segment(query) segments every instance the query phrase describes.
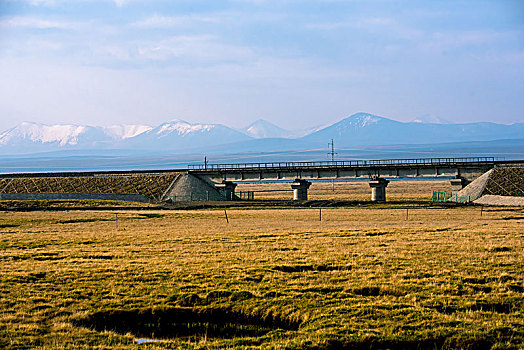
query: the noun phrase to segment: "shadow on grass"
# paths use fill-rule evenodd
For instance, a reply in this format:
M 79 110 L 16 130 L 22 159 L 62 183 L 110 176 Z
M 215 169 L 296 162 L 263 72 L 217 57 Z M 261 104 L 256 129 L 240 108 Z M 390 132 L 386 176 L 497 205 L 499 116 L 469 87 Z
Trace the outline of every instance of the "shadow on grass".
M 482 337 L 462 338 L 458 337 L 440 338 L 436 338 L 412 340 L 404 339 L 383 339 L 365 338 L 367 339 L 344 342 L 336 340 L 328 341 L 325 346 L 320 347 L 317 349 L 333 350 L 337 349 L 342 350 L 381 350 L 385 349 L 392 350 L 422 350 L 429 349 L 433 350 L 438 349 L 469 349 L 474 350 L 489 349 L 493 346 L 493 341 Z
M 196 337 L 225 339 L 230 338 L 256 337 L 264 335 L 271 331 L 279 329 L 290 330 L 298 330 L 299 323 L 274 315 L 260 315 L 243 313 L 225 308 L 170 308 L 162 309 L 114 310 L 94 313 L 84 318 L 73 321 L 76 325 L 100 331 L 110 330 L 122 334 L 129 333 L 136 337 L 160 339 Z

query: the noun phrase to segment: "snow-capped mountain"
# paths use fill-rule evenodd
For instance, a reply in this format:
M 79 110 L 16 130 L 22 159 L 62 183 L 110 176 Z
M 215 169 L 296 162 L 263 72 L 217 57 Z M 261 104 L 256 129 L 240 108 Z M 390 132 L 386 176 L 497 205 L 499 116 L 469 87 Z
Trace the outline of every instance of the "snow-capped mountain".
M 121 125 L 112 125 L 107 127 L 103 127 L 104 132 L 117 140 L 121 140 L 133 137 L 152 129 L 152 127 L 147 125 L 132 125 L 125 124 Z
M 49 143 L 56 143 L 61 146 L 72 145 L 76 145 L 84 136 L 96 132 L 93 128 L 84 126 L 72 125 L 47 125 L 27 122 L 23 122 L 18 125 L 0 134 L 0 145 L 6 145 L 16 143 L 27 142 L 44 144 Z
M 54 125 L 50 125 L 28 122 L 23 122 L 18 125 L 0 134 L 0 147 L 15 153 L 24 153 L 45 151 L 68 148 L 89 148 L 93 147 L 97 144 L 111 141 L 112 139 L 102 128 L 89 126 L 64 124 Z
M 49 125 L 30 122 L 22 122 L 16 126 L 1 133 L 0 136 L 0 149 L 9 151 L 13 153 L 27 153 L 34 152 L 51 151 L 63 149 L 86 149 L 110 147 L 116 142 L 130 138 L 146 131 L 151 130 L 151 126 L 141 125 L 114 125 L 106 127 L 66 124 Z
M 240 130 L 251 137 L 258 138 L 285 138 L 292 137 L 293 133 L 267 121 L 262 119 L 259 119 L 244 128 Z
M 165 123 L 131 138 L 124 140 L 123 145 L 131 147 L 138 147 L 146 149 L 175 150 L 211 146 L 247 140 L 252 138 L 229 127 L 219 124 L 205 124 L 191 123 L 180 120 L 173 120 L 173 121 Z
M 510 125 L 491 123 L 442 124 L 419 122 L 400 122 L 367 113 L 357 113 L 321 130 L 305 136 L 302 140 L 309 142 L 314 146 L 323 146 L 327 140 L 334 138 L 336 144 L 340 147 L 346 147 L 368 145 L 381 145 L 437 143 L 467 141 L 483 141 L 501 139 L 511 139 L 522 138 L 524 134 L 524 122 Z
M 49 125 L 26 122 L 0 133 L 0 154 L 16 154 L 68 150 L 91 150 L 108 151 L 117 149 L 131 153 L 143 150 L 158 153 L 179 153 L 190 152 L 206 153 L 219 149 L 225 152 L 237 152 L 280 151 L 284 149 L 302 149 L 325 148 L 330 139 L 334 139 L 336 147 L 351 147 L 356 146 L 426 144 L 478 141 L 487 141 L 501 139 L 522 139 L 524 135 L 524 122 L 508 125 L 489 123 L 443 124 L 419 121 L 413 122 L 401 122 L 367 113 L 357 113 L 329 126 L 322 128 L 313 128 L 310 133 L 302 136 L 306 131 L 288 131 L 263 120 L 256 121 L 242 132 L 220 124 L 201 124 L 175 120 L 152 127 L 145 125 L 116 125 L 108 127 L 77 125 Z
M 367 113 L 357 113 L 323 129 L 312 133 L 303 137 L 303 139 L 312 142 L 318 141 L 323 144 L 333 138 L 337 141 L 339 146 L 351 144 L 358 144 L 365 141 L 375 142 L 378 134 L 386 135 L 387 131 L 398 126 L 402 123 Z

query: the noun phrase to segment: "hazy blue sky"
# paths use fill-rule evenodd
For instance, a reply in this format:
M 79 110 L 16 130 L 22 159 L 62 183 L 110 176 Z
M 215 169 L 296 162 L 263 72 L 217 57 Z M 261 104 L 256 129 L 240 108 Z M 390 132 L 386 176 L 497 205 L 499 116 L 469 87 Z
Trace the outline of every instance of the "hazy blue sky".
M 280 1 L 246 0 L 226 1 L 206 0 L 0 0 L 0 129 L 11 127 L 24 120 L 46 123 L 70 123 L 100 125 L 119 123 L 143 123 L 153 125 L 173 119 L 182 119 L 193 122 L 212 122 L 241 127 L 261 117 L 286 128 L 295 129 L 335 122 L 355 112 L 364 111 L 407 122 L 423 115 L 432 115 L 456 122 L 489 121 L 507 123 L 524 122 L 524 1 L 448 1 L 288 0 Z

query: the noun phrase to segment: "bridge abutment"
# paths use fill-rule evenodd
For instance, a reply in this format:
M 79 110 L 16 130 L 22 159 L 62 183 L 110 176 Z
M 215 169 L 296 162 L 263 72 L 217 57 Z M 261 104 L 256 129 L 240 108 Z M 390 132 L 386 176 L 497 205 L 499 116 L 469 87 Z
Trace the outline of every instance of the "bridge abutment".
M 297 178 L 291 185 L 291 186 L 293 190 L 293 200 L 307 200 L 308 198 L 308 188 L 310 187 L 311 183 L 309 181 Z
M 215 185 L 215 186 L 225 200 L 234 200 L 235 198 L 235 189 L 237 185 L 237 184 L 231 181 L 227 181 L 223 180 L 222 182 Z
M 467 179 L 466 179 L 462 177 L 458 177 L 450 180 L 452 191 L 453 192 L 457 192 L 461 190 L 466 186 L 468 182 Z
M 389 182 L 389 181 L 383 178 L 375 178 L 369 182 L 369 186 L 371 187 L 371 200 L 374 201 L 386 201 L 386 188 Z

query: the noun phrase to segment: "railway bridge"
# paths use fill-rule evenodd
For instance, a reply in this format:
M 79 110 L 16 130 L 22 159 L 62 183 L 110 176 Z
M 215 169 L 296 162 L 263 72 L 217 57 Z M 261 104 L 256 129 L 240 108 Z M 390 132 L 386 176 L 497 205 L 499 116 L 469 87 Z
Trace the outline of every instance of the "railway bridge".
M 226 200 L 235 199 L 235 188 L 239 183 L 273 181 L 289 182 L 294 193 L 293 198 L 299 200 L 307 199 L 311 182 L 362 178 L 369 181 L 373 200 L 384 201 L 386 197 L 386 188 L 390 179 L 423 178 L 435 178 L 450 179 L 453 191 L 459 191 L 464 186 L 489 170 L 496 167 L 524 166 L 524 161 L 507 161 L 501 158 L 487 157 L 471 157 L 469 158 L 436 158 L 303 162 L 240 163 L 234 164 L 194 164 L 182 169 L 118 171 L 72 172 L 5 174 L 0 174 L 0 199 L 103 199 L 160 202 L 172 200 Z
M 369 178 L 373 200 L 385 200 L 385 190 L 389 181 L 384 178 L 433 178 L 437 177 L 450 178 L 453 191 L 457 191 L 487 171 L 498 166 L 509 166 L 523 163 L 523 161 L 507 161 L 501 158 L 491 157 L 468 157 L 466 158 L 432 158 L 410 159 L 364 160 L 305 162 L 240 163 L 234 164 L 194 164 L 188 166 L 188 172 L 218 183 L 226 193 L 234 192 L 236 183 L 275 180 L 295 180 L 292 184 L 295 199 L 307 199 L 307 190 L 311 183 L 307 180 Z

